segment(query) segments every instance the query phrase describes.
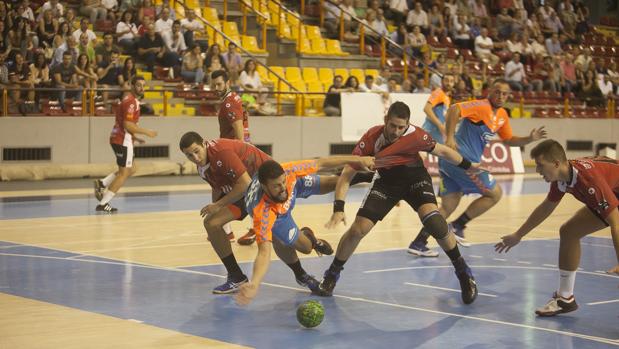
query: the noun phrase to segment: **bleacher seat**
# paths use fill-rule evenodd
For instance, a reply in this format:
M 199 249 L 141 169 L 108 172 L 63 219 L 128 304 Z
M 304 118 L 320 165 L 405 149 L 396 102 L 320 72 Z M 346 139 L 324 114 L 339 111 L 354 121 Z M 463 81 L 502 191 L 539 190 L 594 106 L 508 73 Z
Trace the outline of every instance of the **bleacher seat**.
M 358 80 L 360 83 L 364 81 L 365 77 L 364 71 L 361 69 L 355 68 L 351 68 L 349 71 L 350 76 L 355 76 Z M 373 77 L 376 78 L 376 77 L 377 76 Z
M 334 72 L 334 76 L 337 75 L 343 76 L 342 77 L 344 81 L 344 83 L 349 76 L 349 73 L 347 68 L 335 68 L 333 74 Z M 361 84 L 361 81 L 360 82 Z
M 285 78 L 290 82 L 302 81 L 303 80 L 301 76 L 301 69 L 298 67 L 286 67 L 285 72 Z
M 319 81 L 318 77 L 318 73 L 316 69 L 317 68 L 309 67 L 303 67 L 302 72 L 303 80 L 307 83 L 315 82 Z
M 332 69 L 330 68 L 323 67 L 319 68 L 318 73 L 319 79 L 324 85 L 329 86 L 333 83 L 334 73 Z
M 325 39 L 326 45 L 326 52 L 331 55 L 342 56 L 347 56 L 351 55 L 347 52 L 344 52 L 341 48 L 340 43 L 341 42 L 337 40 Z

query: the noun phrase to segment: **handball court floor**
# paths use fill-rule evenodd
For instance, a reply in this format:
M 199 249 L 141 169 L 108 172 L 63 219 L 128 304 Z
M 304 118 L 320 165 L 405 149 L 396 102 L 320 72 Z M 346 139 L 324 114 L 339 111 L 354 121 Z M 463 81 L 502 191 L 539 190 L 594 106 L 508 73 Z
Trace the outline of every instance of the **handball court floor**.
M 493 246 L 501 236 L 513 232 L 545 196 L 548 186 L 535 175 L 521 175 L 498 178 L 506 195 L 494 209 L 468 224 L 467 238 L 475 244 L 469 248 L 460 248 L 477 278 L 480 295 L 472 305 L 463 306 L 453 268 L 443 252 L 438 258 L 416 258 L 405 251 L 410 241 L 420 228 L 420 221 L 408 206 L 396 207 L 366 238 L 346 265 L 332 298 L 312 297 L 307 290 L 297 285 L 290 270 L 279 260 L 274 261 L 255 301 L 247 307 L 237 306 L 231 296 L 212 295 L 211 289 L 225 280 L 225 270 L 207 241 L 198 210 L 211 200 L 209 189 L 196 178 L 133 178 L 112 203 L 121 210 L 119 214 L 103 215 L 94 213 L 96 203 L 89 180 L 0 183 L 0 348 L 431 348 L 603 348 L 619 346 L 619 277 L 603 272 L 617 263 L 608 228 L 582 240 L 581 268 L 576 278 L 576 295 L 579 311 L 552 318 L 536 318 L 533 309 L 546 303 L 557 286 L 558 227 L 582 205 L 567 195 L 555 213 L 508 254 L 495 254 Z M 294 216 L 299 226 L 310 226 L 335 247 L 345 227 L 327 231 L 323 226 L 331 213 L 332 194 L 298 201 Z M 295 319 L 296 307 L 307 299 L 317 299 L 325 306 L 325 321 L 315 329 L 302 329 Z M 319 279 L 333 257 L 311 255 L 301 258 L 304 268 Z M 245 272 L 250 275 L 257 247 L 233 244 L 233 249 Z M 350 191 L 346 213 L 350 224 L 368 187 L 361 186 Z M 247 232 L 248 220 L 232 224 L 237 237 Z M 472 199 L 464 199 L 456 216 Z

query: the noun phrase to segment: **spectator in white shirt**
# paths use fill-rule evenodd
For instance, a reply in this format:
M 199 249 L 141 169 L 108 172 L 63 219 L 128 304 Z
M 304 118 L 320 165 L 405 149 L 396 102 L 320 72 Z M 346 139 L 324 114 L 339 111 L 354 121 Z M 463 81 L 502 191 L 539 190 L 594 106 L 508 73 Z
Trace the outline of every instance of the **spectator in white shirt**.
M 124 53 L 131 55 L 136 51 L 137 40 L 139 39 L 138 30 L 137 26 L 132 22 L 133 13 L 127 10 L 122 13 L 122 20 L 118 23 L 116 27 L 116 31 L 117 39 L 119 44 L 123 49 Z
M 180 21 L 176 20 L 173 23 L 171 31 L 167 31 L 162 34 L 162 38 L 164 42 L 166 48 L 168 52 L 172 52 L 182 56 L 187 47 L 185 43 L 184 37 L 181 32 L 181 26 Z
M 204 26 L 200 20 L 196 20 L 195 11 L 193 10 L 186 11 L 187 18 L 185 18 L 180 21 L 182 30 L 186 44 L 190 47 L 194 45 L 194 32 L 200 32 L 204 30 Z
M 169 12 L 169 17 L 173 22 L 176 18 L 175 14 L 175 10 L 170 6 L 170 1 L 168 0 L 163 0 L 161 5 L 156 8 L 156 14 L 157 16 L 161 16 L 163 12 L 164 9 L 167 9 Z
M 58 0 L 50 0 L 46 2 L 45 2 L 41 8 L 39 10 L 39 19 L 42 18 L 43 14 L 46 10 L 51 10 L 53 15 L 53 18 L 59 18 L 63 16 L 64 14 L 64 8 L 62 4 L 60 4 Z
M 379 92 L 386 93 L 386 90 L 382 87 L 378 85 L 374 84 L 374 77 L 370 75 L 366 75 L 364 84 L 361 84 L 359 87 L 362 92 Z
M 531 86 L 527 84 L 525 79 L 526 75 L 524 66 L 520 60 L 520 53 L 517 52 L 513 54 L 512 59 L 506 64 L 505 69 L 505 79 L 513 90 L 518 91 L 531 90 Z
M 171 31 L 172 27 L 174 21 L 170 18 L 170 12 L 168 8 L 163 8 L 161 11 L 161 16 L 155 23 L 155 31 L 161 35 L 163 35 L 163 33 Z
M 30 5 L 30 0 L 23 0 L 21 6 L 23 7 L 23 11 L 20 15 L 25 18 L 32 22 L 36 22 L 35 21 L 34 13 Z M 18 10 L 19 12 L 19 7 Z
M 475 40 L 475 52 L 478 58 L 482 60 L 486 59 L 490 61 L 494 66 L 499 60 L 498 56 L 494 55 L 491 50 L 494 47 L 492 39 L 488 36 L 488 32 L 487 28 L 482 28 L 481 33 Z
M 385 13 L 385 17 L 393 21 L 395 25 L 399 25 L 399 24 L 403 23 L 409 10 L 409 8 L 406 0 L 390 0 L 388 8 Z
M 415 9 L 408 12 L 406 21 L 407 25 L 411 26 L 419 26 L 424 34 L 429 32 L 429 25 L 427 13 L 422 9 L 422 5 L 419 1 L 415 3 Z
M 543 57 L 548 56 L 548 53 L 545 46 L 544 39 L 543 35 L 539 34 L 536 38 L 531 44 L 531 52 L 533 55 L 535 60 L 537 61 L 541 61 Z
M 608 80 L 606 75 L 602 74 L 598 74 L 597 84 L 603 96 L 609 98 L 613 97 L 613 87 L 612 82 Z
M 82 18 L 80 22 L 80 28 L 76 30 L 72 33 L 72 35 L 78 42 L 82 33 L 86 33 L 90 42 L 92 42 L 96 40 L 96 35 L 93 31 L 89 29 L 90 21 L 86 18 Z
M 471 49 L 471 43 L 470 28 L 466 22 L 466 19 L 464 15 L 458 15 L 455 23 L 453 27 L 453 32 L 454 42 L 458 47 L 462 48 Z
M 107 18 L 107 10 L 102 4 L 100 0 L 82 0 L 82 5 L 79 9 L 80 13 L 81 14 L 89 17 L 92 23 L 96 23 L 97 19 L 103 20 Z

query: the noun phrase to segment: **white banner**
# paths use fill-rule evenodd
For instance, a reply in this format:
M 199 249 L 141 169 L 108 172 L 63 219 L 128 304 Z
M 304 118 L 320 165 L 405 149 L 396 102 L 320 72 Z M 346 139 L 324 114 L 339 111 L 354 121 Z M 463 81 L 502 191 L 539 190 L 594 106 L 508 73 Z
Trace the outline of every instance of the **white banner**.
M 342 140 L 346 142 L 357 142 L 366 131 L 370 128 L 384 123 L 384 116 L 392 102 L 399 101 L 406 103 L 411 110 L 411 124 L 421 127 L 425 120 L 425 115 L 423 109 L 430 95 L 422 94 L 394 93 L 390 95 L 388 100 L 384 100 L 382 94 L 372 93 L 342 93 L 341 96 L 342 117 L 341 115 L 342 127 Z

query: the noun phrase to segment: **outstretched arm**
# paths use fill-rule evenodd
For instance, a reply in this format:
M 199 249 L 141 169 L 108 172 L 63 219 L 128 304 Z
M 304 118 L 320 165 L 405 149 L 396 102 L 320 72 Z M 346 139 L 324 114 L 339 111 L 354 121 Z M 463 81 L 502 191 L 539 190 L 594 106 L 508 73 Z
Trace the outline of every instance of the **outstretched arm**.
M 458 123 L 460 119 L 460 110 L 458 106 L 454 105 L 449 108 L 447 112 L 446 119 L 446 127 L 445 125 L 446 130 L 445 145 L 455 150 L 457 147 L 455 139 L 455 130 Z
M 540 128 L 532 130 L 529 136 L 525 137 L 514 136 L 508 140 L 502 141 L 506 144 L 510 146 L 523 146 L 529 143 L 546 138 L 547 132 L 542 125 Z
M 365 170 L 373 170 L 374 164 L 374 157 L 366 156 L 361 157 L 356 155 L 347 155 L 343 156 L 333 156 L 316 159 L 316 163 L 319 171 L 320 170 L 336 168 L 346 165 L 348 165 Z
M 241 305 L 247 305 L 254 299 L 257 294 L 260 284 L 267 272 L 270 264 L 271 247 L 272 245 L 271 241 L 266 241 L 258 243 L 258 253 L 254 262 L 252 277 L 250 281 L 240 286 L 239 294 L 235 298 L 237 303 Z
M 357 171 L 350 166 L 345 166 L 337 182 L 335 190 L 334 210 L 332 215 L 329 221 L 325 225 L 326 228 L 331 229 L 341 222 L 343 222 L 346 226 L 346 220 L 344 212 L 345 198 L 351 182 L 356 172 Z
M 613 242 L 618 263 L 616 266 L 608 271 L 610 273 L 614 273 L 619 274 L 619 208 L 611 211 L 606 220 L 609 225 L 611 229 L 611 234 Z
M 527 219 L 515 233 L 501 237 L 502 241 L 495 245 L 495 250 L 500 253 L 504 251 L 507 252 L 513 247 L 519 243 L 521 239 L 545 220 L 555 209 L 558 206 L 559 202 L 554 202 L 546 199 L 540 204 L 539 204 Z
M 236 202 L 241 199 L 244 195 L 251 182 L 251 178 L 247 172 L 244 172 L 238 179 L 234 185 L 231 191 L 217 200 L 201 209 L 201 216 L 203 217 L 214 214 L 222 208 L 226 206 Z

